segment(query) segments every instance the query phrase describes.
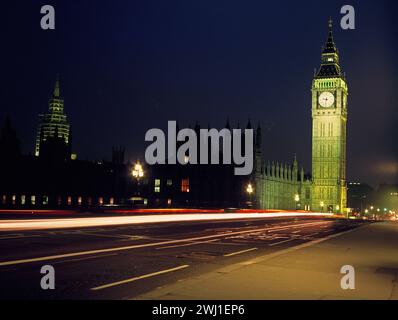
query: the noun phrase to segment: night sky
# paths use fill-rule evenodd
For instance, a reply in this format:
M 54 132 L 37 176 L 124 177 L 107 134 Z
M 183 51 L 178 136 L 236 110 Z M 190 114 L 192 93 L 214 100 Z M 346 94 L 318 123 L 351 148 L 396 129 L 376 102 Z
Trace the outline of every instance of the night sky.
M 149 128 L 164 128 L 169 120 L 178 120 L 182 126 L 194 125 L 197 120 L 202 126 L 223 127 L 228 116 L 232 124 L 246 125 L 248 118 L 263 127 L 263 147 L 266 159 L 290 162 L 295 152 L 307 171 L 311 169 L 311 102 L 310 91 L 314 68 L 320 67 L 321 47 L 327 39 L 327 21 L 330 16 L 334 19 L 336 43 L 339 49 L 343 69 L 346 73 L 349 87 L 348 158 L 348 178 L 373 184 L 398 182 L 398 120 L 397 113 L 398 63 L 398 22 L 394 21 L 398 12 L 397 1 L 253 1 L 187 0 L 148 1 L 118 0 L 108 1 L 70 0 L 56 1 L 14 0 L 3 4 L 0 26 L 1 50 L 0 122 L 8 114 L 16 128 L 25 153 L 33 152 L 38 113 L 45 113 L 57 72 L 61 74 L 61 93 L 65 100 L 65 108 L 73 128 L 73 148 L 80 159 L 110 159 L 113 145 L 126 146 L 129 160 L 143 156 L 145 148 L 144 135 Z M 40 7 L 45 4 L 55 5 L 56 14 L 56 31 L 43 31 L 40 27 Z M 356 30 L 343 31 L 339 26 L 341 7 L 349 3 L 356 8 Z

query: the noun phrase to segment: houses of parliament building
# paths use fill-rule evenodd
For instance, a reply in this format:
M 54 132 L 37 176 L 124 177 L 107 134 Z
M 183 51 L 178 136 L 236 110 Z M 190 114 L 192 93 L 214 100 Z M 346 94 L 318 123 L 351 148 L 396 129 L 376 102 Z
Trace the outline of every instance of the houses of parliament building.
M 1 158 L 0 173 L 3 177 L 0 183 L 0 207 L 87 207 L 113 205 L 129 206 L 138 200 L 141 205 L 161 207 L 213 207 L 217 208 L 248 207 L 263 209 L 275 209 L 319 211 L 340 213 L 344 212 L 347 204 L 346 161 L 346 134 L 348 89 L 345 77 L 341 69 L 339 52 L 333 39 L 332 22 L 329 21 L 328 37 L 321 54 L 321 64 L 312 81 L 312 175 L 307 174 L 299 164 L 295 156 L 291 164 L 265 161 L 262 155 L 262 134 L 260 126 L 253 129 L 249 121 L 247 128 L 254 130 L 254 169 L 250 176 L 235 176 L 232 165 L 144 165 L 145 175 L 138 182 L 131 173 L 135 163 L 125 163 L 123 148 L 114 148 L 111 161 L 80 161 L 72 151 L 72 131 L 65 111 L 58 78 L 50 100 L 47 113 L 40 115 L 33 156 L 22 156 L 19 151 L 19 142 L 8 120 L 0 135 L 0 146 L 5 156 Z M 200 130 L 198 124 L 195 129 Z

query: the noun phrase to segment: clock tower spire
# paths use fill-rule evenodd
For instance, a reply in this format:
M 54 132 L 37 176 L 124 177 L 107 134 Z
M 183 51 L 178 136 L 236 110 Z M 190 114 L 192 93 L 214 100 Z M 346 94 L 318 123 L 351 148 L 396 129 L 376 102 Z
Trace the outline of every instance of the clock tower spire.
M 334 41 L 333 36 L 333 26 L 331 18 L 328 25 L 329 27 L 328 37 L 326 43 L 323 47 L 322 52 L 321 66 L 316 74 L 317 79 L 318 78 L 334 76 L 342 76 L 341 68 L 339 61 L 339 53 Z
M 313 181 L 312 194 L 312 210 L 319 211 L 340 213 L 344 211 L 346 207 L 347 192 L 346 185 L 346 135 L 347 113 L 347 103 L 348 89 L 345 78 L 341 70 L 339 52 L 334 42 L 332 20 L 330 19 L 328 25 L 328 38 L 322 50 L 321 59 L 321 66 L 315 73 L 312 85 L 312 177 Z

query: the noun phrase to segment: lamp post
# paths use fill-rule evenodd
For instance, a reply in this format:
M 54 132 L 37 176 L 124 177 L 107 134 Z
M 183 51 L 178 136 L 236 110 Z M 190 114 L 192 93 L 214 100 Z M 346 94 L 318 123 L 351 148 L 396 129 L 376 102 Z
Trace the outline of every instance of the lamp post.
M 321 211 L 323 214 L 324 206 L 324 202 L 322 201 L 320 203 Z
M 140 179 L 144 177 L 144 171 L 142 166 L 139 161 L 137 161 L 134 166 L 131 173 L 134 179 L 136 179 L 137 185 L 137 195 L 140 195 L 140 191 L 139 189 L 140 183 Z
M 300 197 L 299 194 L 295 194 L 294 198 L 296 205 L 296 209 L 297 211 L 300 205 L 299 202 L 300 201 Z
M 251 183 L 249 183 L 246 188 L 246 192 L 247 192 L 249 196 L 249 201 L 251 207 L 252 205 L 252 197 L 253 191 L 254 193 L 253 187 Z

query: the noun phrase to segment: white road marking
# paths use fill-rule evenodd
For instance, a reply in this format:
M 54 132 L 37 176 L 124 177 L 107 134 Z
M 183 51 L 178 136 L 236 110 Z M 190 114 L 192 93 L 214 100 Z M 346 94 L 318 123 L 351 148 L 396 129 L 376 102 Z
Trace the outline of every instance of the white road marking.
M 255 251 L 253 250 L 258 250 L 258 248 L 253 248 L 249 249 L 240 251 L 227 254 L 224 255 L 224 257 L 229 257 L 241 254 L 248 252 Z
M 268 246 L 273 246 L 288 242 L 289 242 L 293 240 L 297 240 L 297 238 L 291 238 L 286 240 L 285 240 L 274 243 L 269 244 Z
M 188 243 L 188 244 L 175 245 L 171 246 L 165 246 L 163 247 L 155 248 L 156 250 L 160 250 L 172 248 L 183 247 L 189 246 L 202 244 L 214 242 L 219 240 L 217 239 L 213 239 L 215 240 L 204 241 Z
M 223 234 L 219 234 L 206 236 L 197 237 L 181 239 L 167 241 L 151 243 L 140 244 L 128 246 L 93 250 L 76 252 L 63 254 L 40 257 L 34 258 L 24 259 L 0 262 L 0 266 L 6 266 L 10 265 L 23 264 L 35 262 L 52 260 L 70 257 L 89 255 L 100 253 L 123 251 L 142 248 L 153 247 L 164 245 L 195 241 L 201 240 L 212 239 L 228 236 L 236 234 L 243 234 L 261 231 L 283 230 L 290 229 L 295 227 L 302 226 L 329 224 L 331 222 L 325 221 L 319 222 L 306 223 L 281 227 L 275 227 L 251 230 L 239 231 L 231 232 Z
M 109 254 L 93 256 L 86 257 L 73 259 L 57 261 L 58 262 L 54 262 L 51 264 L 58 264 L 72 262 L 88 260 L 100 258 L 104 257 L 115 256 L 119 254 L 115 253 L 112 253 L 114 254 Z
M 189 265 L 184 265 L 177 267 L 152 273 L 124 280 L 107 284 L 100 286 L 92 288 L 89 290 L 96 291 L 116 286 L 124 284 L 133 282 L 139 280 L 152 277 L 159 275 L 176 271 L 189 267 Z

